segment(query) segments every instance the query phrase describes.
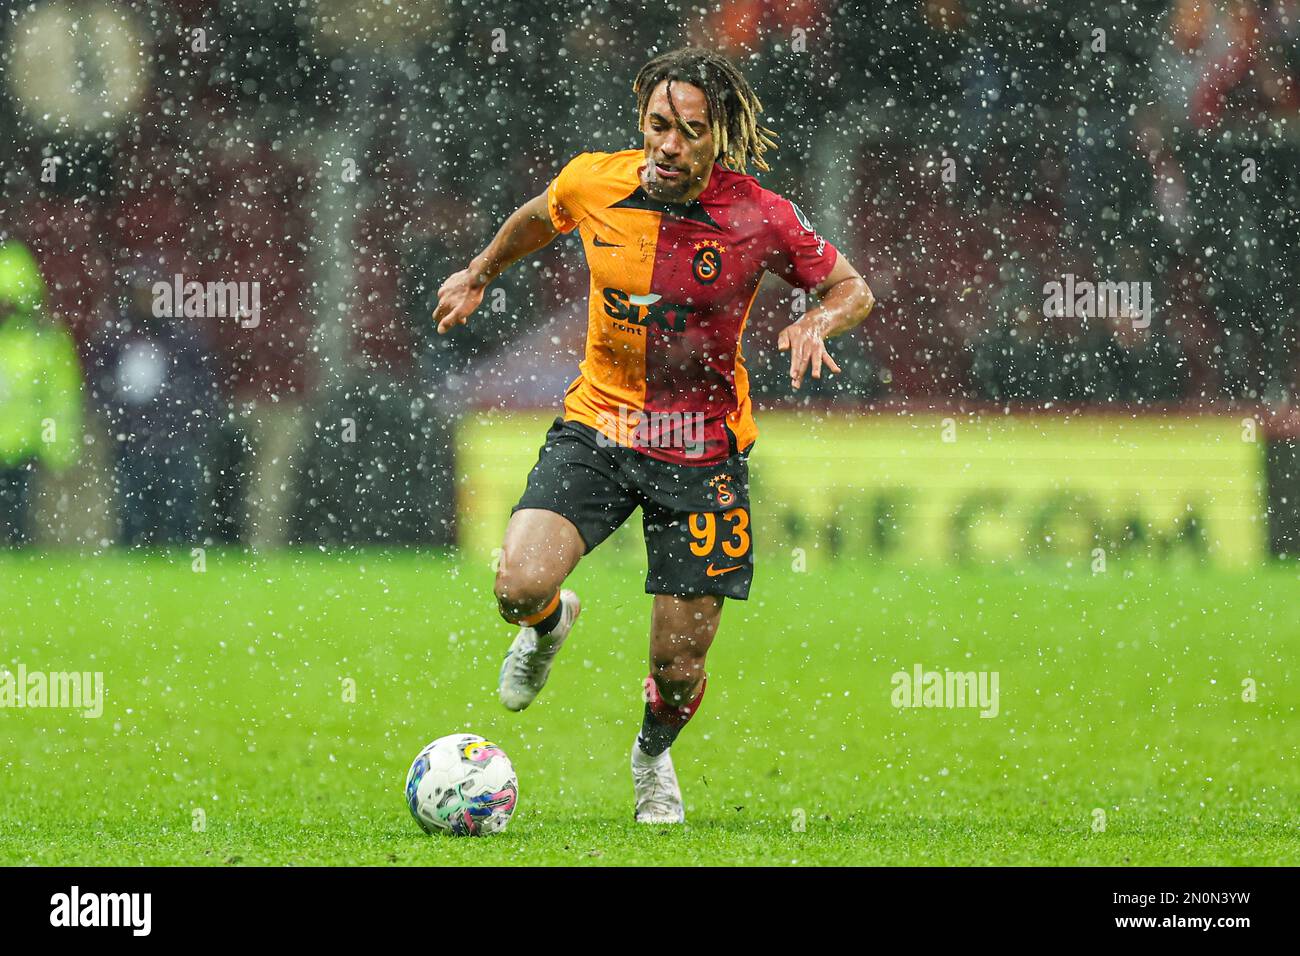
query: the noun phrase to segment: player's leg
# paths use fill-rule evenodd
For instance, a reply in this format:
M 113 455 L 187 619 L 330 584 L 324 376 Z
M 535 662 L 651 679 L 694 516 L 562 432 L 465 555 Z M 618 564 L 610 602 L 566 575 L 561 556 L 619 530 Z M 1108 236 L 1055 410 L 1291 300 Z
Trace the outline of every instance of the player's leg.
M 645 681 L 642 727 L 633 748 L 632 761 L 637 821 L 647 823 L 684 823 L 684 808 L 669 748 L 700 705 L 707 685 L 706 658 L 720 622 L 723 598 L 716 595 L 677 596 L 656 594 L 653 605 L 650 646 L 650 672 Z
M 507 527 L 493 587 L 501 616 L 520 628 L 501 667 L 498 686 L 499 698 L 507 709 L 518 711 L 530 705 L 547 681 L 552 664 L 582 610 L 577 594 L 560 588 L 587 548 L 574 523 L 556 512 L 535 508 L 523 508 L 513 513 Z
M 585 553 L 593 549 L 624 521 L 637 504 L 618 479 L 617 466 L 607 452 L 558 420 L 550 431 L 507 527 L 494 588 L 499 611 L 506 620 L 520 627 L 500 670 L 498 689 L 500 701 L 510 710 L 522 710 L 534 700 L 546 682 L 553 662 L 582 609 L 576 593 L 560 587 Z
M 682 728 L 699 707 L 707 681 L 705 666 L 707 653 L 717 632 L 724 598 L 713 594 L 687 597 L 656 595 L 653 603 L 650 644 L 650 673 L 645 682 L 646 705 L 642 731 L 638 739 L 642 752 L 655 757 L 669 748 Z

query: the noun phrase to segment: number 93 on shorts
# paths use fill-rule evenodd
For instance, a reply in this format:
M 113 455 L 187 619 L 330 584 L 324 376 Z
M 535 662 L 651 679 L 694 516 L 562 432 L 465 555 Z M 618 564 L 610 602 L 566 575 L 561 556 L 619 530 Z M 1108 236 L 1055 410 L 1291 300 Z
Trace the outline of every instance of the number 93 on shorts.
M 689 512 L 673 510 L 648 501 L 643 507 L 643 527 L 648 556 L 647 593 L 686 596 L 710 594 L 746 600 L 754 572 L 749 508 L 745 503 L 717 511 Z

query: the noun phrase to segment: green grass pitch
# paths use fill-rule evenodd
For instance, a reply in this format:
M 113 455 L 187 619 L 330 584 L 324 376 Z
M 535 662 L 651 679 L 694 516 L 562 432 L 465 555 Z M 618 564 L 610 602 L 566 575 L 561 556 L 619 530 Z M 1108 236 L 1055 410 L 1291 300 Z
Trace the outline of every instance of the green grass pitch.
M 710 660 L 710 693 L 673 750 L 689 813 L 685 828 L 634 825 L 627 756 L 640 719 L 650 602 L 637 563 L 588 558 L 572 579 L 585 611 L 541 698 L 524 714 L 505 713 L 494 699 L 497 670 L 512 634 L 494 612 L 489 568 L 445 555 L 384 552 L 250 557 L 212 550 L 204 573 L 192 572 L 189 554 L 0 557 L 0 666 L 104 673 L 106 710 L 97 720 L 63 709 L 0 709 L 0 865 L 521 864 L 1300 865 L 1300 713 L 1300 582 L 1294 569 L 1270 567 L 1239 576 L 1197 569 L 917 571 L 850 563 L 799 575 L 760 566 L 750 602 L 729 602 Z M 481 733 L 507 750 L 520 776 L 521 802 L 506 834 L 479 840 L 424 836 L 407 813 L 401 788 L 411 759 L 428 740 L 457 730 Z M 928 669 L 998 671 L 1000 714 L 989 719 L 970 709 L 894 708 L 890 675 L 919 663 Z M 1255 681 L 1257 699 L 1243 700 L 1244 680 Z M 345 678 L 356 682 L 355 702 L 344 700 Z

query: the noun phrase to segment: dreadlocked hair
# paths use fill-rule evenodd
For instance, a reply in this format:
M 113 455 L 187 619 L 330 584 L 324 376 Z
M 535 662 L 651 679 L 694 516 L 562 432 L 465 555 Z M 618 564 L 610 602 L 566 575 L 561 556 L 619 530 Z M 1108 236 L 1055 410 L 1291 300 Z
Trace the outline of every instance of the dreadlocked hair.
M 691 140 L 699 138 L 682 120 L 672 102 L 671 85 L 674 81 L 688 83 L 702 90 L 707 101 L 709 122 L 718 151 L 716 159 L 732 170 L 743 173 L 749 161 L 759 170 L 767 172 L 770 168 L 764 158 L 765 151 L 776 146 L 774 131 L 758 125 L 758 115 L 764 109 L 746 79 L 732 63 L 714 52 L 700 48 L 686 47 L 661 54 L 650 60 L 639 72 L 633 84 L 633 91 L 636 95 L 640 125 L 644 125 L 651 95 L 661 82 L 668 81 L 670 107 L 679 128 Z

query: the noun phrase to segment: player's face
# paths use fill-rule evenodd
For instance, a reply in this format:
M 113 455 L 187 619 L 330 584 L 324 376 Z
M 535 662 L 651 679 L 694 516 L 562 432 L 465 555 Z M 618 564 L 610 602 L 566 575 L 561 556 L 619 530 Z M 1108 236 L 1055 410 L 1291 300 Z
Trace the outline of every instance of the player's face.
M 707 186 L 716 155 L 716 149 L 708 119 L 707 101 L 702 89 L 682 81 L 673 81 L 671 85 L 671 105 L 669 99 L 669 82 L 665 79 L 651 94 L 642 131 L 647 162 L 641 174 L 642 186 L 650 197 L 666 202 L 685 203 L 696 199 Z M 674 106 L 677 116 L 697 137 L 691 140 L 674 119 Z

